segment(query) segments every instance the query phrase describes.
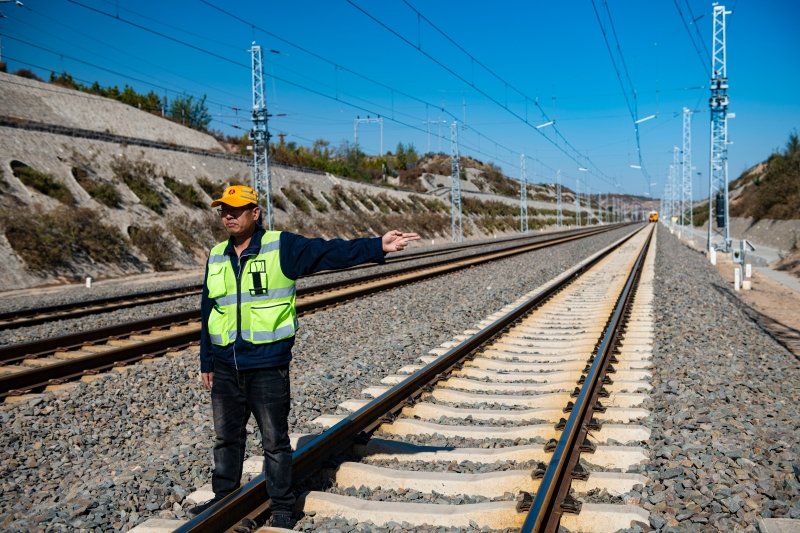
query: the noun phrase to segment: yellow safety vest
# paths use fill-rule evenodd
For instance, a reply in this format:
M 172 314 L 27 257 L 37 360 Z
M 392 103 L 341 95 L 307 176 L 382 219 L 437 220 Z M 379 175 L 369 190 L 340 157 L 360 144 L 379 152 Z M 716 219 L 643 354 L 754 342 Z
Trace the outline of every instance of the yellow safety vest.
M 234 343 L 238 334 L 245 341 L 255 344 L 265 344 L 294 336 L 297 326 L 295 281 L 286 277 L 280 267 L 280 231 L 266 231 L 262 237 L 260 252 L 255 256 L 249 256 L 237 278 L 229 257 L 224 253 L 229 241 L 223 241 L 212 248 L 208 261 L 208 274 L 206 280 L 208 295 L 214 302 L 207 324 L 211 342 L 216 345 L 225 346 Z

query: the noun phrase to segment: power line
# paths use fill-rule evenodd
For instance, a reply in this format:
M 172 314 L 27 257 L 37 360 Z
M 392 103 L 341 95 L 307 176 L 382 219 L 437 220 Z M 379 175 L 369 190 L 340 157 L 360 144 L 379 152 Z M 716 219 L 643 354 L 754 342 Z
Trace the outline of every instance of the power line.
M 65 58 L 115 75 L 166 91 L 176 92 L 165 87 L 148 81 L 124 74 L 120 72 L 85 61 L 56 51 L 31 42 L 8 35 L 5 35 L 6 38 L 38 49 L 50 53 L 54 54 L 62 58 Z M 54 70 L 39 66 L 35 67 L 44 70 Z
M 612 15 L 611 15 L 607 0 L 604 0 L 604 5 L 611 29 L 611 32 L 614 39 L 621 64 L 632 95 L 633 105 L 633 116 L 634 120 L 638 120 L 638 108 L 637 93 L 629 72 L 618 36 L 616 30 Z
M 202 34 L 192 32 L 180 27 L 164 22 L 163 21 L 149 16 L 141 12 L 123 7 L 121 9 L 127 12 L 165 27 L 172 29 L 190 36 L 198 38 L 206 42 L 214 43 L 231 49 L 237 51 L 242 51 L 241 47 L 211 38 L 208 33 Z M 114 7 L 118 10 L 120 9 L 120 3 L 116 0 L 113 2 L 109 0 L 100 0 L 104 3 Z M 118 13 L 114 18 L 120 18 Z
M 159 36 L 166 39 L 183 45 L 189 47 L 217 58 L 223 61 L 242 67 L 249 69 L 249 65 L 237 61 L 208 50 L 158 31 L 144 26 L 124 18 L 107 13 L 103 11 L 74 0 L 66 0 L 69 2 L 75 4 L 88 10 L 119 21 L 145 31 Z
M 171 36 L 121 17 L 113 15 L 84 4 L 75 0 L 68 0 L 69 2 L 94 12 L 125 23 L 147 32 L 186 46 L 241 67 L 249 69 L 249 65 L 222 56 L 214 52 Z M 302 89 L 327 98 L 331 97 L 320 92 L 277 76 L 271 75 L 272 78 L 295 86 Z M 380 114 L 361 106 L 348 102 L 337 97 L 332 97 L 335 100 L 360 110 L 374 114 Z M 390 120 L 401 125 L 422 131 L 421 129 L 393 118 L 387 117 Z M 442 108 L 444 112 L 452 116 L 451 114 Z M 217 7 L 210 4 L 211 7 Z
M 418 17 L 426 22 L 441 35 L 468 57 L 472 63 L 476 64 L 485 70 L 499 81 L 503 83 L 506 89 L 510 89 L 522 97 L 526 107 L 526 111 L 525 122 L 527 122 L 527 102 L 532 102 L 542 115 L 543 120 L 550 125 L 558 138 L 559 138 L 580 157 L 584 157 L 589 165 L 594 166 L 602 174 L 598 166 L 591 161 L 591 159 L 584 155 L 574 146 L 569 141 L 561 132 L 555 120 L 551 119 L 539 103 L 538 98 L 532 98 L 527 95 L 521 90 L 503 78 L 493 70 L 469 52 L 460 44 L 448 34 L 441 29 L 417 9 L 407 0 L 402 0 Z M 541 128 L 536 128 L 537 132 L 544 136 L 547 141 L 555 145 L 554 141 L 550 140 L 545 132 L 540 131 Z M 505 105 L 504 109 L 509 110 Z
M 706 58 L 702 55 L 692 34 L 679 4 L 677 0 L 673 0 L 673 2 L 693 47 L 701 63 L 708 78 L 710 78 L 711 74 L 708 65 L 711 61 L 711 59 L 708 55 L 708 51 L 706 50 Z M 689 7 L 688 2 L 687 3 L 687 7 Z M 701 43 L 703 42 L 701 38 Z
M 512 110 L 472 82 L 468 80 L 448 66 L 443 63 L 426 51 L 420 46 L 415 44 L 382 21 L 358 5 L 352 0 L 347 0 L 348 3 L 389 32 L 413 48 L 438 65 L 443 69 L 482 95 L 517 118 L 525 124 L 531 127 L 544 138 L 570 159 L 580 166 L 587 164 L 578 160 L 575 155 L 568 152 L 561 146 L 556 143 L 540 130 L 526 118 Z M 598 169 L 597 177 L 611 184 L 616 185 L 611 178 L 604 174 L 589 158 L 582 154 L 578 153 L 578 156 L 589 162 L 593 166 Z
M 51 86 L 49 87 L 40 87 L 5 79 L 0 79 L 0 83 L 15 85 L 39 91 L 63 95 L 67 94 L 71 97 L 76 97 L 88 99 L 105 98 L 124 104 L 124 102 L 98 94 L 91 92 L 86 92 L 38 80 L 34 80 Z M 9 59 L 17 63 L 42 70 L 51 70 L 51 69 L 13 57 L 5 56 Z M 137 109 L 149 112 L 155 112 L 162 113 L 166 111 L 160 107 L 152 108 L 140 102 L 138 106 L 130 106 Z M 215 118 L 211 120 L 213 122 L 236 129 L 242 129 L 240 126 Z M 72 79 L 80 82 L 89 83 L 94 83 L 87 80 L 73 76 Z
M 186 77 L 177 72 L 168 69 L 141 56 L 131 53 L 129 48 L 118 47 L 111 43 L 93 36 L 89 35 L 83 30 L 64 23 L 60 20 L 50 16 L 45 12 L 29 8 L 27 9 L 34 13 L 40 18 L 47 19 L 53 23 L 71 31 L 83 38 L 100 44 L 104 47 L 110 49 L 161 70 L 171 75 L 195 84 L 202 85 L 196 81 Z M 231 96 L 235 98 L 239 98 L 239 96 L 219 88 L 214 88 L 214 91 Z M 78 45 L 73 41 L 62 38 L 72 46 L 83 47 Z M 40 29 L 37 30 L 52 34 L 52 28 Z M 32 24 L 28 21 L 23 21 L 33 28 L 37 28 L 36 24 Z M 132 69 L 134 72 L 149 75 L 146 73 Z M 53 36 L 58 37 L 54 33 Z
M 119 16 L 111 14 L 87 5 L 75 0 L 67 0 L 71 3 L 88 10 L 113 19 L 187 47 L 249 70 L 250 66 L 231 59 L 212 51 L 137 23 Z M 440 110 L 451 117 L 456 117 L 443 107 L 437 106 L 408 94 L 398 91 L 329 60 L 325 59 L 318 55 L 247 22 L 231 13 L 230 15 L 242 22 L 252 26 L 319 58 L 329 62 L 337 67 L 385 87 L 397 93 Z M 333 96 L 279 76 L 272 75 L 271 78 L 324 98 L 333 100 L 361 111 L 382 116 L 372 109 L 341 98 L 337 95 Z M 155 84 L 134 78 L 103 67 L 98 66 L 76 58 L 72 59 L 109 72 L 116 75 L 127 77 L 155 87 L 164 88 Z M 517 166 L 485 152 L 476 147 L 461 143 L 474 152 L 502 162 L 511 167 Z M 425 130 L 403 121 L 390 117 L 386 117 L 391 121 L 405 127 L 418 131 L 427 133 Z M 476 130 L 476 134 L 513 153 L 512 150 L 482 134 Z M 203 2 L 212 7 L 224 12 L 225 11 L 207 2 Z M 353 96 L 374 106 L 377 104 Z M 51 50 L 46 50 L 52 53 L 63 55 Z M 26 43 L 36 47 L 43 48 L 31 43 Z
M 646 182 L 648 194 L 650 194 L 652 181 L 645 167 L 642 155 L 639 126 L 640 121 L 638 115 L 637 93 L 630 77 L 619 40 L 618 39 L 608 3 L 604 0 L 605 9 L 608 17 L 619 56 L 619 60 L 622 65 L 629 87 L 627 87 L 623 81 L 621 73 L 608 38 L 608 34 L 602 22 L 602 19 L 596 5 L 595 0 L 592 0 L 592 6 L 616 76 L 618 81 L 632 120 L 634 129 L 637 154 L 637 159 L 638 165 Z
M 442 106 L 437 105 L 397 89 L 354 70 L 321 55 L 309 49 L 276 34 L 266 29 L 206 0 L 198 0 L 202 3 L 252 28 L 260 31 L 266 35 L 301 51 L 332 66 L 336 69 L 344 71 L 399 95 L 432 108 L 439 110 L 454 120 L 459 120 L 457 116 Z M 481 132 L 473 129 L 475 134 L 511 152 L 515 152 L 492 139 Z M 469 148 L 479 153 L 492 157 L 476 148 Z M 500 160 L 514 168 L 516 164 Z M 470 146 L 462 142 L 462 146 L 468 147 Z M 437 135 L 440 139 L 445 137 Z M 350 95 L 357 99 L 358 96 Z

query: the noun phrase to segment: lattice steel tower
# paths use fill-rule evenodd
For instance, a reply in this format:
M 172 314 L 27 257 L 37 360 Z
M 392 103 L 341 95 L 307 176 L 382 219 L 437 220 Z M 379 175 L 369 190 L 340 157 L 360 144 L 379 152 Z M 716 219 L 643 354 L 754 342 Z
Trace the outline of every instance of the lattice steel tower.
M 252 61 L 252 84 L 253 106 L 252 115 L 253 127 L 250 134 L 253 145 L 253 188 L 257 190 L 260 198 L 259 203 L 266 220 L 266 224 L 269 230 L 273 230 L 274 224 L 272 202 L 271 179 L 269 165 L 269 135 L 266 121 L 268 117 L 264 87 L 262 52 L 261 46 L 253 42 L 251 47 Z
M 707 247 L 709 251 L 714 248 L 727 252 L 731 244 L 729 224 L 728 187 L 728 160 L 727 156 L 728 134 L 727 128 L 728 88 L 728 80 L 726 70 L 726 15 L 732 13 L 719 4 L 713 7 L 713 39 L 711 96 L 709 100 L 711 123 L 709 186 L 709 213 Z M 714 244 L 715 236 L 721 237 L 722 243 Z M 713 228 L 715 222 L 717 229 Z
M 597 199 L 598 207 L 597 205 L 598 215 L 598 221 L 601 225 L 602 224 L 604 223 L 603 216 L 603 211 L 601 201 L 602 203 L 602 193 L 598 192 Z
M 460 159 L 457 136 L 458 128 L 458 124 L 455 120 L 451 125 L 451 208 L 452 230 L 452 238 L 454 242 L 460 242 L 463 240 L 462 219 L 461 194 L 460 187 Z
M 683 107 L 683 135 L 682 158 L 681 162 L 682 168 L 681 218 L 680 220 L 681 226 L 688 225 L 690 231 L 693 227 L 693 206 L 692 167 L 691 144 L 691 116 L 692 112 L 689 108 Z
M 678 211 L 681 207 L 681 201 L 680 203 L 682 185 L 680 185 L 679 170 L 679 153 L 680 149 L 675 145 L 673 148 L 673 162 L 670 166 L 670 173 L 669 173 L 671 196 L 670 200 L 671 204 L 670 210 L 672 219 L 672 224 L 673 226 L 679 222 L 681 215 Z
M 524 153 L 520 155 L 520 231 L 523 233 L 527 233 L 529 229 L 528 226 L 528 216 L 527 193 L 527 187 L 526 164 Z
M 557 225 L 559 228 L 563 225 L 562 202 L 561 174 L 559 169 L 557 172 L 557 183 L 556 187 L 557 203 Z

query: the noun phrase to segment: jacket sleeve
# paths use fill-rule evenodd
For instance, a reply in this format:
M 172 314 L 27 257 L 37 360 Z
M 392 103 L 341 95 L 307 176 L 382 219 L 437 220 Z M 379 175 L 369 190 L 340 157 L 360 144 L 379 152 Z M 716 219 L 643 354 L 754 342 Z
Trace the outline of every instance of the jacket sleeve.
M 308 238 L 288 232 L 282 232 L 280 239 L 280 262 L 284 275 L 291 279 L 295 279 L 324 270 L 333 270 L 346 268 L 365 263 L 383 263 L 385 255 L 382 248 L 381 238 L 362 238 L 350 240 L 335 239 L 329 240 L 318 238 Z
M 208 274 L 208 263 L 206 263 L 205 275 L 203 278 L 203 283 L 201 301 L 201 327 L 200 350 L 200 370 L 202 373 L 213 372 L 214 368 L 213 359 L 210 352 L 211 344 L 207 323 L 213 306 L 213 302 L 208 295 L 208 287 L 206 281 Z

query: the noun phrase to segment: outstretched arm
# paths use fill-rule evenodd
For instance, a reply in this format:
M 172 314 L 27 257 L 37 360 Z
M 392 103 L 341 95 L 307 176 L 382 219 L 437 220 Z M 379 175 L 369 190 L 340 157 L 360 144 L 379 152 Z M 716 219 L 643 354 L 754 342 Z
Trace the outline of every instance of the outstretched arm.
M 419 234 L 415 233 L 405 233 L 397 230 L 393 230 L 386 233 L 382 238 L 382 246 L 384 253 L 395 252 L 401 251 L 407 246 L 410 241 L 417 240 L 421 238 Z

